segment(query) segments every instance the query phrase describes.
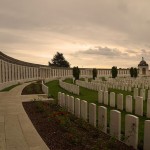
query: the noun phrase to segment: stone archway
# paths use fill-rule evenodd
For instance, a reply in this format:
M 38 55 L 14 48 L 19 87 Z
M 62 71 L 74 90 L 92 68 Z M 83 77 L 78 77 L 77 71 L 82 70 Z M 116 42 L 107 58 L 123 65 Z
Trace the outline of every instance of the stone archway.
M 142 68 L 142 75 L 146 75 L 146 68 Z

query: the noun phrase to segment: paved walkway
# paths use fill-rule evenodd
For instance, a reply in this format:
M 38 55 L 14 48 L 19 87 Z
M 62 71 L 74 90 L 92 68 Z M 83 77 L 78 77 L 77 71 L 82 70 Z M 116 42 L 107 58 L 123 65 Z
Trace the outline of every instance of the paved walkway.
M 49 149 L 43 141 L 32 124 L 26 113 L 23 108 L 22 103 L 24 101 L 28 101 L 32 99 L 37 97 L 37 95 L 23 96 L 21 94 L 22 89 L 27 85 L 31 83 L 26 83 L 24 84 L 16 87 L 10 91 L 8 92 L 0 92 L 0 150 L 49 150 Z

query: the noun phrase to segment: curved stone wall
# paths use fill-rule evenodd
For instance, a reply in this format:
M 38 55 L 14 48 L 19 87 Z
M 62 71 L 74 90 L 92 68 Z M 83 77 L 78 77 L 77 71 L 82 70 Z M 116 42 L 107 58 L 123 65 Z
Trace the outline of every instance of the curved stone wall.
M 16 84 L 19 82 L 25 82 L 34 80 L 43 79 L 47 80 L 52 78 L 67 77 L 72 77 L 72 68 L 55 68 L 44 65 L 30 63 L 18 60 L 4 54 L 5 53 L 0 52 L 0 90 L 12 85 Z M 92 77 L 92 68 L 80 68 L 81 72 L 80 76 L 83 77 Z M 111 69 L 98 69 L 98 77 L 103 76 L 107 76 L 107 77 L 111 76 Z M 118 75 L 121 76 L 129 76 L 129 70 L 125 69 L 121 69 L 119 70 L 118 71 Z

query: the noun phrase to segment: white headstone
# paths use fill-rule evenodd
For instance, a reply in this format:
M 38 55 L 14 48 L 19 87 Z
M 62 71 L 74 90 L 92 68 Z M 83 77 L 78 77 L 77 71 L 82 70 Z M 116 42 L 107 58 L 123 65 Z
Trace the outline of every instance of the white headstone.
M 145 89 L 141 89 L 140 92 L 140 97 L 143 97 L 143 100 L 145 100 Z
M 150 148 L 150 120 L 146 120 L 145 122 L 144 131 L 144 150 L 149 150 Z
M 102 131 L 106 133 L 107 133 L 107 108 L 103 106 L 99 106 L 98 109 L 98 126 L 100 129 Z
M 135 114 L 141 116 L 143 116 L 143 98 L 139 96 L 137 96 L 135 100 Z
M 139 118 L 135 116 L 131 115 L 130 116 L 129 114 L 125 116 L 125 135 L 126 141 L 125 141 L 127 145 L 131 146 L 136 149 L 137 149 L 138 141 L 138 134 L 139 122 Z
M 115 107 L 115 94 L 116 93 L 112 92 L 110 94 L 110 105 L 111 107 Z
M 108 91 L 104 91 L 104 104 L 107 105 L 108 105 Z
M 115 110 L 111 110 L 110 113 L 110 135 L 117 138 L 119 141 L 121 137 L 121 113 L 119 111 Z
M 128 112 L 132 113 L 132 96 L 131 95 L 127 95 L 126 98 L 126 112 Z
M 150 118 L 150 99 L 147 99 L 147 118 Z
M 98 103 L 103 103 L 103 91 L 101 89 L 98 93 Z
M 138 88 L 134 88 L 134 98 L 135 100 L 138 95 Z
M 75 100 L 75 116 L 79 118 L 80 118 L 80 100 L 81 99 L 77 98 Z
M 123 94 L 120 94 L 120 92 L 117 96 L 117 109 L 122 110 L 123 110 Z
M 81 100 L 81 118 L 85 120 L 86 122 L 87 120 L 87 116 L 88 106 L 86 105 L 88 105 L 87 101 L 83 100 Z
M 89 123 L 95 127 L 96 127 L 96 104 L 92 103 L 90 103 L 89 106 Z

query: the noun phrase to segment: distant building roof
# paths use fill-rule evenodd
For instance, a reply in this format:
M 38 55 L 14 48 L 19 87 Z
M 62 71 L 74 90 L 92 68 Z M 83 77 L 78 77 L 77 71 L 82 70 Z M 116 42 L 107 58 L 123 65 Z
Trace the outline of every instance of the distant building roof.
M 142 61 L 139 61 L 141 62 L 137 65 L 140 66 L 148 66 L 148 65 L 142 56 Z

